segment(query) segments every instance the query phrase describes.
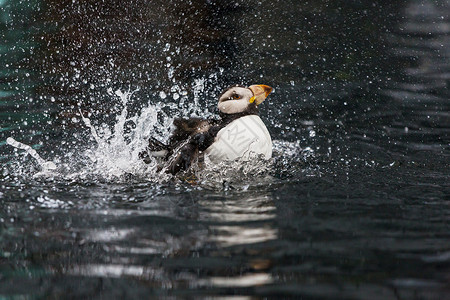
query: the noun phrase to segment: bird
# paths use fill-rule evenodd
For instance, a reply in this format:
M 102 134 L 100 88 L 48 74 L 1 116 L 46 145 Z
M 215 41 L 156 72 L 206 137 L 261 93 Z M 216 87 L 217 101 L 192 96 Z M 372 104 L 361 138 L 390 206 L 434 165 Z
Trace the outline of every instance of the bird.
M 272 141 L 268 130 L 259 116 L 259 106 L 268 96 L 272 91 L 272 87 L 260 83 L 246 87 L 241 85 L 232 85 L 219 94 L 217 107 L 219 111 L 219 119 L 210 119 L 194 117 L 186 119 L 182 118 L 176 118 L 173 123 L 175 128 L 168 140 L 167 145 L 151 137 L 145 150 L 140 153 L 140 157 L 146 163 L 152 162 L 150 156 L 161 158 L 165 164 L 158 169 L 173 175 L 188 170 L 201 154 L 205 162 L 216 164 L 226 161 L 242 160 L 248 161 L 258 156 L 268 161 L 272 155 Z

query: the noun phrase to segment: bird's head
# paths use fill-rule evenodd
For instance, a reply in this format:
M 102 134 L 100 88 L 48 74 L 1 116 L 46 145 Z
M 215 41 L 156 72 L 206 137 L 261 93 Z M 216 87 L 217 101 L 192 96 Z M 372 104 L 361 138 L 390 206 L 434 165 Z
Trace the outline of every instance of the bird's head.
M 221 112 L 225 114 L 233 114 L 245 112 L 245 111 L 254 109 L 265 100 L 272 90 L 271 86 L 263 85 L 253 85 L 246 87 L 236 85 L 231 87 L 227 89 L 219 96 L 219 100 L 218 107 Z

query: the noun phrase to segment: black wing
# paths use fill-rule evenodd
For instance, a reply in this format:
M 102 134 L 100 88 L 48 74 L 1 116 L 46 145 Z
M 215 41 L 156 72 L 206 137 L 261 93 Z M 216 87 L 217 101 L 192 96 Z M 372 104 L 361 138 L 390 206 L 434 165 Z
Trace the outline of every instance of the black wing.
M 209 120 L 200 118 L 192 118 L 186 119 L 180 118 L 176 118 L 173 123 L 175 125 L 175 129 L 170 138 L 168 143 L 170 148 L 174 149 L 185 141 L 191 136 L 199 132 L 202 127 L 209 126 L 210 122 Z
M 206 132 L 198 133 L 190 136 L 186 142 L 179 146 L 176 152 L 176 156 L 171 159 L 167 168 L 166 172 L 173 174 L 173 175 L 181 171 L 187 170 L 191 165 L 194 160 L 198 157 L 199 151 L 204 151 L 212 145 L 218 132 L 222 127 L 220 126 L 211 126 Z
M 179 171 L 188 169 L 192 162 L 198 154 L 198 151 L 203 151 L 211 145 L 214 140 L 215 134 L 212 137 L 210 130 L 218 121 L 199 118 L 192 118 L 186 119 L 180 118 L 176 118 L 173 123 L 175 128 L 166 145 L 154 138 L 150 138 L 147 148 L 139 154 L 140 158 L 144 160 L 144 162 L 149 163 L 151 162 L 150 156 L 161 157 L 169 163 L 168 172 L 174 174 L 179 172 Z

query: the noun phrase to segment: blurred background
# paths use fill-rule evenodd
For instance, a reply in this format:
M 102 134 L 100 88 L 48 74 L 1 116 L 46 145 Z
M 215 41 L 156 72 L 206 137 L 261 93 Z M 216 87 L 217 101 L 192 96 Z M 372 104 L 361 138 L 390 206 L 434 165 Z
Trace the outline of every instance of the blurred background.
M 24 132 L 35 124 L 46 132 L 55 130 L 58 125 L 73 126 L 72 117 L 78 114 L 78 108 L 94 113 L 93 117 L 101 118 L 111 112 L 112 102 L 107 88 L 140 89 L 138 102 L 146 104 L 161 91 L 167 92 L 192 91 L 196 79 L 215 78 L 207 81 L 200 98 L 213 109 L 218 92 L 233 83 L 249 84 L 261 82 L 274 86 L 278 90 L 269 113 L 275 116 L 289 114 L 292 122 L 281 126 L 297 125 L 301 119 L 336 117 L 323 115 L 347 113 L 362 102 L 376 106 L 381 89 L 400 88 L 401 97 L 425 78 L 407 78 L 405 71 L 414 68 L 434 68 L 417 59 L 419 55 L 436 69 L 432 87 L 438 93 L 447 91 L 447 79 L 438 71 L 446 68 L 446 61 L 441 58 L 447 54 L 446 40 L 432 42 L 436 37 L 446 33 L 446 20 L 439 17 L 428 21 L 424 30 L 413 25 L 405 26 L 405 11 L 423 21 L 431 10 L 446 10 L 446 2 L 416 5 L 405 1 L 377 1 L 368 5 L 358 1 L 310 1 L 302 3 L 295 1 L 231 1 L 226 4 L 213 1 L 150 1 L 132 1 L 126 4 L 114 1 L 6 1 L 1 2 L 2 68 L 2 106 L 9 116 L 2 118 L 2 129 Z M 411 35 L 415 37 L 413 47 L 409 44 Z M 403 82 L 401 88 L 394 83 Z M 344 101 L 353 107 L 343 106 Z M 2 139 L 10 133 L 3 132 Z
M 132 297 L 153 295 L 181 297 L 212 296 L 333 298 L 358 299 L 442 299 L 449 293 L 450 267 L 449 242 L 450 45 L 449 2 L 444 0 L 393 0 L 227 1 L 192 0 L 188 1 L 0 0 L 0 161 L 3 167 L 0 190 L 0 296 L 49 297 Z M 188 185 L 141 182 L 122 183 L 84 179 L 56 181 L 33 178 L 37 166 L 5 142 L 10 135 L 31 146 L 49 159 L 56 154 L 80 152 L 89 145 L 89 130 L 81 121 L 80 110 L 95 124 L 112 124 L 120 110 L 111 91 L 138 89 L 129 105 L 130 113 L 161 101 L 178 105 L 184 117 L 180 99 L 199 99 L 199 106 L 214 115 L 217 96 L 225 87 L 237 83 L 247 85 L 258 83 L 274 86 L 274 92 L 261 108 L 262 117 L 276 142 L 274 181 L 242 191 L 204 191 Z M 22 163 L 25 167 L 18 176 L 12 170 Z M 303 149 L 312 149 L 314 157 L 304 156 Z M 296 142 L 297 148 L 279 146 Z

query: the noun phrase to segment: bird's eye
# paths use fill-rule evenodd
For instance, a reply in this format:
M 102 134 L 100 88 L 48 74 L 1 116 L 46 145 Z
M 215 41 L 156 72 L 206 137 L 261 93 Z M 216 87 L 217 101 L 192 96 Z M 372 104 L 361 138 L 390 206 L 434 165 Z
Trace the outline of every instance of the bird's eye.
M 233 100 L 234 98 L 236 100 L 241 98 L 242 97 L 236 94 L 234 94 L 233 96 Z

